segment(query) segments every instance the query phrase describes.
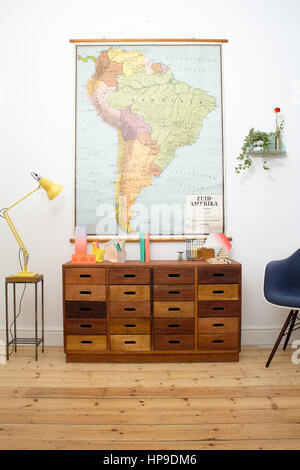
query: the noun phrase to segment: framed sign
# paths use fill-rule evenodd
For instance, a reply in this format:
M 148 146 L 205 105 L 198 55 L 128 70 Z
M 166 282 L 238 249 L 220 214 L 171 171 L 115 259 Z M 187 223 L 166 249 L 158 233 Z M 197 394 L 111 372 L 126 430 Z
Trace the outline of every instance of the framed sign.
M 113 236 L 137 236 L 139 231 L 149 232 L 152 237 L 170 238 L 224 231 L 223 125 L 222 112 L 222 44 L 225 40 L 135 40 L 107 40 L 74 40 L 76 53 L 76 120 L 75 225 L 87 227 L 87 234 L 106 237 Z

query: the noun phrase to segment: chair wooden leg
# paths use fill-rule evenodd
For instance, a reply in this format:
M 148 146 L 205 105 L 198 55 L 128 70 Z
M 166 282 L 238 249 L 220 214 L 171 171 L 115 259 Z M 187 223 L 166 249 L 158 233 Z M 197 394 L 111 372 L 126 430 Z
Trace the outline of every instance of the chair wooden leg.
M 266 367 L 268 367 L 272 360 L 274 355 L 277 350 L 279 345 L 286 330 L 294 314 L 294 310 L 291 310 L 287 318 L 279 335 L 273 348 L 266 364 Z
M 294 325 L 297 318 L 298 310 L 295 310 L 293 314 L 288 332 L 286 338 L 283 348 L 285 351 L 288 344 L 291 334 L 293 330 Z

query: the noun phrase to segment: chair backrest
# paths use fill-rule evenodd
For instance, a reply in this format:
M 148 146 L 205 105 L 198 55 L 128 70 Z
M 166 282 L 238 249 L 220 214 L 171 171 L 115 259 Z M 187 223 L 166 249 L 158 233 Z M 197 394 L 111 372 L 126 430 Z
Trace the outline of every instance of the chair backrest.
M 284 259 L 280 260 L 272 261 L 267 264 L 265 269 L 264 286 L 264 294 L 267 300 L 270 290 L 276 289 L 281 290 L 290 289 L 294 289 L 296 288 L 300 290 L 300 249 L 299 249 L 288 257 Z

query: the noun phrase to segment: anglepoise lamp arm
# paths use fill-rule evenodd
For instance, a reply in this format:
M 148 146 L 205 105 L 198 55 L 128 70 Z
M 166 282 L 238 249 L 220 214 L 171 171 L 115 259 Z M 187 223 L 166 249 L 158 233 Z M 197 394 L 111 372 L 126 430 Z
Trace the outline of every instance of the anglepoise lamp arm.
M 40 189 L 44 189 L 47 193 L 49 199 L 51 200 L 55 198 L 61 191 L 63 187 L 60 185 L 52 183 L 51 181 L 36 174 L 32 172 L 31 175 L 39 182 L 39 186 L 35 189 L 26 195 L 9 207 L 2 210 L 1 215 L 6 221 L 23 254 L 24 260 L 24 267 L 22 271 L 14 276 L 36 276 L 36 274 L 28 270 L 29 253 L 17 230 L 12 221 L 8 213 L 11 209 L 24 200 Z

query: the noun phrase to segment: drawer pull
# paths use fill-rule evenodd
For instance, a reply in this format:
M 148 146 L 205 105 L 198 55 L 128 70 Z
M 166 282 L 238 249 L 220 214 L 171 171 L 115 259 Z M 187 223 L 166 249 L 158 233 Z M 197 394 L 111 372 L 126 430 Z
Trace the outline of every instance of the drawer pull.
M 125 306 L 124 311 L 136 311 L 136 308 L 132 307 L 126 307 Z
M 92 328 L 92 325 L 90 324 L 81 324 L 80 327 L 83 328 Z
M 124 294 L 127 295 L 134 295 L 137 293 L 134 291 L 125 291 Z
M 91 291 L 80 291 L 80 294 L 86 295 L 90 295 L 91 293 Z
M 180 344 L 180 341 L 178 340 L 169 340 L 168 343 L 171 344 Z
M 213 294 L 224 294 L 224 290 L 215 290 L 214 289 Z
M 136 327 L 136 324 L 125 324 L 124 326 L 127 328 L 132 328 Z
M 90 307 L 80 307 L 80 311 L 92 311 L 92 308 Z
M 90 340 L 83 340 L 82 339 L 81 344 L 91 344 L 94 342 Z
M 181 326 L 178 324 L 169 324 L 168 327 L 173 328 L 177 328 Z
M 89 274 L 80 274 L 80 277 L 83 278 L 91 278 L 91 275 Z
M 213 273 L 213 277 L 223 277 L 224 275 L 224 273 Z
M 222 343 L 225 341 L 223 340 L 213 340 L 212 343 Z
M 224 309 L 224 307 L 213 307 L 212 310 L 217 311 L 223 311 Z
M 177 274 L 173 273 L 169 273 L 171 274 L 168 274 L 168 277 L 172 278 L 176 278 L 180 277 L 180 274 L 176 273 Z
M 214 322 L 213 327 L 224 327 L 224 324 L 222 323 L 215 323 Z
M 122 277 L 127 278 L 134 278 L 137 276 L 134 274 L 124 274 L 124 276 Z
M 129 341 L 124 341 L 124 344 L 136 344 L 136 341 L 131 341 L 133 340 Z
M 178 307 L 170 307 L 169 306 L 168 311 L 179 311 L 182 310 Z
M 181 294 L 180 293 L 180 291 L 168 291 L 168 294 L 173 295 Z

